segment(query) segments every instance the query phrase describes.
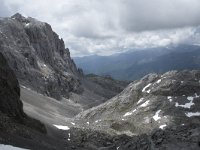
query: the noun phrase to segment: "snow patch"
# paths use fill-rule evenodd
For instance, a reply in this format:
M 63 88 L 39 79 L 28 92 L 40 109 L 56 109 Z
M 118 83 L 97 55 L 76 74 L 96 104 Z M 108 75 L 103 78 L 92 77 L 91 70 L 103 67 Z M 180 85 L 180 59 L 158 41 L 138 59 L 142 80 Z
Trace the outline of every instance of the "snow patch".
M 32 90 L 31 89 L 26 87 L 22 85 L 19 85 L 23 88 L 28 90 Z
M 69 122 L 73 125 L 75 125 L 75 123 L 71 122 Z
M 137 109 L 133 109 L 135 110 L 128 112 L 123 115 L 123 117 L 129 116 L 133 114 Z
M 54 124 L 55 127 L 61 130 L 68 130 L 71 129 L 67 126 L 60 125 L 56 125 Z
M 150 87 L 152 83 L 149 83 L 149 84 L 145 86 L 142 90 L 142 92 L 146 92 L 149 93 L 150 91 L 151 90 L 146 91 L 146 89 Z
M 176 108 L 177 107 L 190 108 L 192 108 L 190 107 L 194 105 L 193 101 L 194 99 L 194 97 L 190 96 L 187 97 L 187 99 L 191 102 L 187 103 L 183 104 L 185 105 L 179 105 L 177 101 L 175 104 Z
M 89 125 L 89 122 L 86 123 Z
M 158 85 L 161 81 L 161 80 L 162 79 L 157 80 L 156 84 L 157 83 Z
M 133 114 L 130 112 L 128 112 L 124 114 L 124 118 L 125 117 Z
M 147 101 L 138 107 L 146 107 L 149 103 L 150 101 L 149 100 Z
M 163 125 L 162 125 L 158 128 L 163 129 L 168 125 L 165 124 Z
M 68 141 L 70 141 L 70 133 L 68 133 Z
M 96 120 L 95 123 L 97 123 L 101 121 L 102 120 Z
M 118 149 L 117 150 L 121 147 L 120 146 L 116 148 Z
M 199 98 L 200 97 L 199 94 L 198 96 L 196 92 L 195 94 L 195 98 Z
M 169 99 L 172 99 L 172 97 L 170 96 L 166 97 Z
M 176 101 L 175 106 L 177 107 L 190 108 L 191 108 L 192 104 L 193 106 L 194 104 L 191 100 L 190 102 L 185 104 L 186 105 L 179 105 Z
M 0 150 L 27 150 L 27 149 L 15 147 L 10 145 L 6 145 L 0 144 Z
M 150 89 L 145 92 L 149 93 L 151 92 L 151 91 Z
M 190 101 L 193 101 L 194 97 L 190 96 L 189 96 L 186 98 Z
M 27 28 L 30 24 L 31 23 L 26 23 L 25 25 Z
M 172 98 L 173 97 L 169 96 L 166 98 L 171 102 L 172 102 Z
M 157 121 L 160 119 L 162 118 L 160 117 L 159 116 L 159 112 L 160 114 L 161 110 L 158 110 L 153 117 L 154 120 Z
M 189 113 L 185 113 L 187 117 L 200 116 L 200 112 L 187 112 Z
M 137 104 L 141 103 L 144 99 L 145 98 L 140 98 L 138 102 L 137 103 Z

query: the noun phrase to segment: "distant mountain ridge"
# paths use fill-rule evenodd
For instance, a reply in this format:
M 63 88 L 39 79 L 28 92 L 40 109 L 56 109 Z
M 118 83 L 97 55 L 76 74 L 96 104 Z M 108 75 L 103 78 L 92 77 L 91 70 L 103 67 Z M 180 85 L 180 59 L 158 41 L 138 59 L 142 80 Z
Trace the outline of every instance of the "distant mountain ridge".
M 75 57 L 74 59 L 78 67 L 82 68 L 85 74 L 93 73 L 100 75 L 110 75 L 116 79 L 125 80 L 133 80 L 138 79 L 149 73 L 157 72 L 158 73 L 163 73 L 167 71 L 173 70 L 196 69 L 200 68 L 199 62 L 200 52 L 200 45 L 186 45 L 182 44 L 182 45 L 173 46 L 156 48 L 149 48 L 141 50 L 131 51 L 115 55 L 107 56 L 97 56 Z

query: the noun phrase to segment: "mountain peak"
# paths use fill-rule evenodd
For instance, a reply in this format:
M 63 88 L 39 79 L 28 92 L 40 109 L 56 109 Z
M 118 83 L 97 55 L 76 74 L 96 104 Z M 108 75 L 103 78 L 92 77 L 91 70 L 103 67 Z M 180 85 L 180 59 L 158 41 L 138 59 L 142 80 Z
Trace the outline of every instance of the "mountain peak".
M 19 13 L 17 13 L 12 16 L 11 17 L 12 19 L 16 19 L 20 21 L 23 21 L 27 19 Z
M 20 13 L 16 13 L 10 18 L 0 22 L 0 29 L 4 36 L 0 36 L 0 41 L 5 47 L 0 49 L 1 52 L 5 55 L 6 59 L 11 60 L 7 62 L 16 73 L 19 80 L 23 85 L 27 85 L 29 81 L 28 81 L 34 74 L 34 82 L 42 83 L 39 86 L 35 84 L 31 85 L 31 89 L 35 89 L 39 92 L 47 95 L 54 98 L 59 99 L 63 96 L 68 97 L 68 93 L 72 91 L 77 91 L 79 88 L 79 82 L 77 78 L 79 74 L 77 69 L 69 54 L 65 49 L 64 41 L 60 39 L 58 35 L 54 32 L 49 24 L 42 22 L 30 17 L 23 17 Z M 57 94 L 57 90 L 63 94 Z M 23 70 L 27 71 L 24 75 Z M 29 70 L 26 68 L 32 68 Z M 53 86 L 55 88 L 50 88 Z M 68 73 L 66 76 L 66 72 Z

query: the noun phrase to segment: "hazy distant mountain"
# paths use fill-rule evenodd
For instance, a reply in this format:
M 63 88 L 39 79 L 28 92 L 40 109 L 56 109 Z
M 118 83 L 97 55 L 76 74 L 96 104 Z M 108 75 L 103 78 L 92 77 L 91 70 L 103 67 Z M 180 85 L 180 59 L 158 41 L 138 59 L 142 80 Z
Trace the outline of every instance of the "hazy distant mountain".
M 74 58 L 77 65 L 83 69 L 86 74 L 90 73 L 94 73 L 100 75 L 110 75 L 117 79 L 124 80 L 132 80 L 140 78 L 145 75 L 153 72 L 162 73 L 171 70 L 195 69 L 200 69 L 199 60 L 200 62 L 200 46 L 196 45 L 180 45 L 178 46 L 165 47 L 157 48 L 152 48 L 140 50 L 131 51 L 119 54 L 108 56 L 97 56 L 97 55 L 82 57 L 78 57 Z

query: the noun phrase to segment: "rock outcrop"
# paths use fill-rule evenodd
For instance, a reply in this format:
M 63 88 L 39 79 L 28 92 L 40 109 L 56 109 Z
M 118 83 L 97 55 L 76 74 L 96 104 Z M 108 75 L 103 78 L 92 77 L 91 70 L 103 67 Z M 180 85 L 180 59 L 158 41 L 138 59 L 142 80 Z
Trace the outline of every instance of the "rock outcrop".
M 12 119 L 17 122 L 36 129 L 40 131 L 45 133 L 46 131 L 45 127 L 38 121 L 30 118 L 24 113 L 23 109 L 23 105 L 21 100 L 20 99 L 20 90 L 18 81 L 14 73 L 10 68 L 8 65 L 6 60 L 2 54 L 0 52 L 0 112 L 1 114 L 11 118 Z M 1 124 L 4 124 L 6 122 L 1 122 Z
M 20 90 L 18 81 L 14 73 L 10 68 L 8 65 L 6 60 L 2 54 L 0 52 L 0 143 L 7 144 L 17 144 L 22 143 L 19 145 L 25 145 L 29 144 L 30 146 L 30 142 L 39 144 L 35 147 L 53 147 L 45 141 L 42 145 L 39 141 L 42 139 L 42 136 L 46 137 L 46 129 L 44 125 L 40 122 L 27 116 L 24 112 L 23 109 L 22 101 L 20 99 Z M 22 142 L 26 141 L 26 143 Z M 45 144 L 46 142 L 46 146 L 44 146 Z
M 124 134 L 122 135 L 118 135 L 112 136 L 108 134 L 101 132 L 96 131 L 89 129 L 71 129 L 66 136 L 68 140 L 67 144 L 67 148 L 71 150 L 75 149 L 80 150 L 184 150 L 198 150 L 200 147 L 200 143 L 199 145 L 200 139 L 200 128 L 198 124 L 187 124 L 189 125 L 181 126 L 176 126 L 169 128 L 168 126 L 165 130 L 159 129 L 157 129 L 153 131 L 149 134 L 142 134 L 137 136 L 133 136 L 131 137 Z
M 73 60 L 71 59 L 69 50 L 65 46 L 63 40 L 54 32 L 49 24 L 35 20 L 37 19 L 29 18 L 31 17 L 26 18 L 19 14 L 16 14 L 10 18 L 0 18 L 0 50 L 6 58 L 11 68 L 13 69 L 19 80 L 20 84 L 31 88 L 38 92 L 57 99 L 61 99 L 61 97 L 69 97 L 69 92 L 73 92 L 78 93 L 82 91 L 79 87 L 80 85 L 79 75 L 81 75 L 76 67 Z
M 14 73 L 10 68 L 7 63 L 7 62 L 1 53 L 0 54 L 0 111 L 3 113 L 8 115 L 9 116 L 19 119 L 23 119 L 25 115 L 23 111 L 22 104 L 22 103 L 20 100 L 20 90 L 18 82 Z
M 85 111 L 85 112 L 78 114 L 77 119 L 85 122 L 85 126 L 106 131 L 109 133 L 125 134 L 130 135 L 138 135 L 144 133 L 149 133 L 156 128 L 160 128 L 163 129 L 169 126 L 185 125 L 188 123 L 195 123 L 200 124 L 200 92 L 199 94 L 200 88 L 200 71 L 172 71 L 166 73 L 162 75 L 158 74 L 150 74 L 139 80 L 132 83 L 121 93 L 110 100 L 98 106 Z M 89 125 L 86 123 L 89 122 Z

